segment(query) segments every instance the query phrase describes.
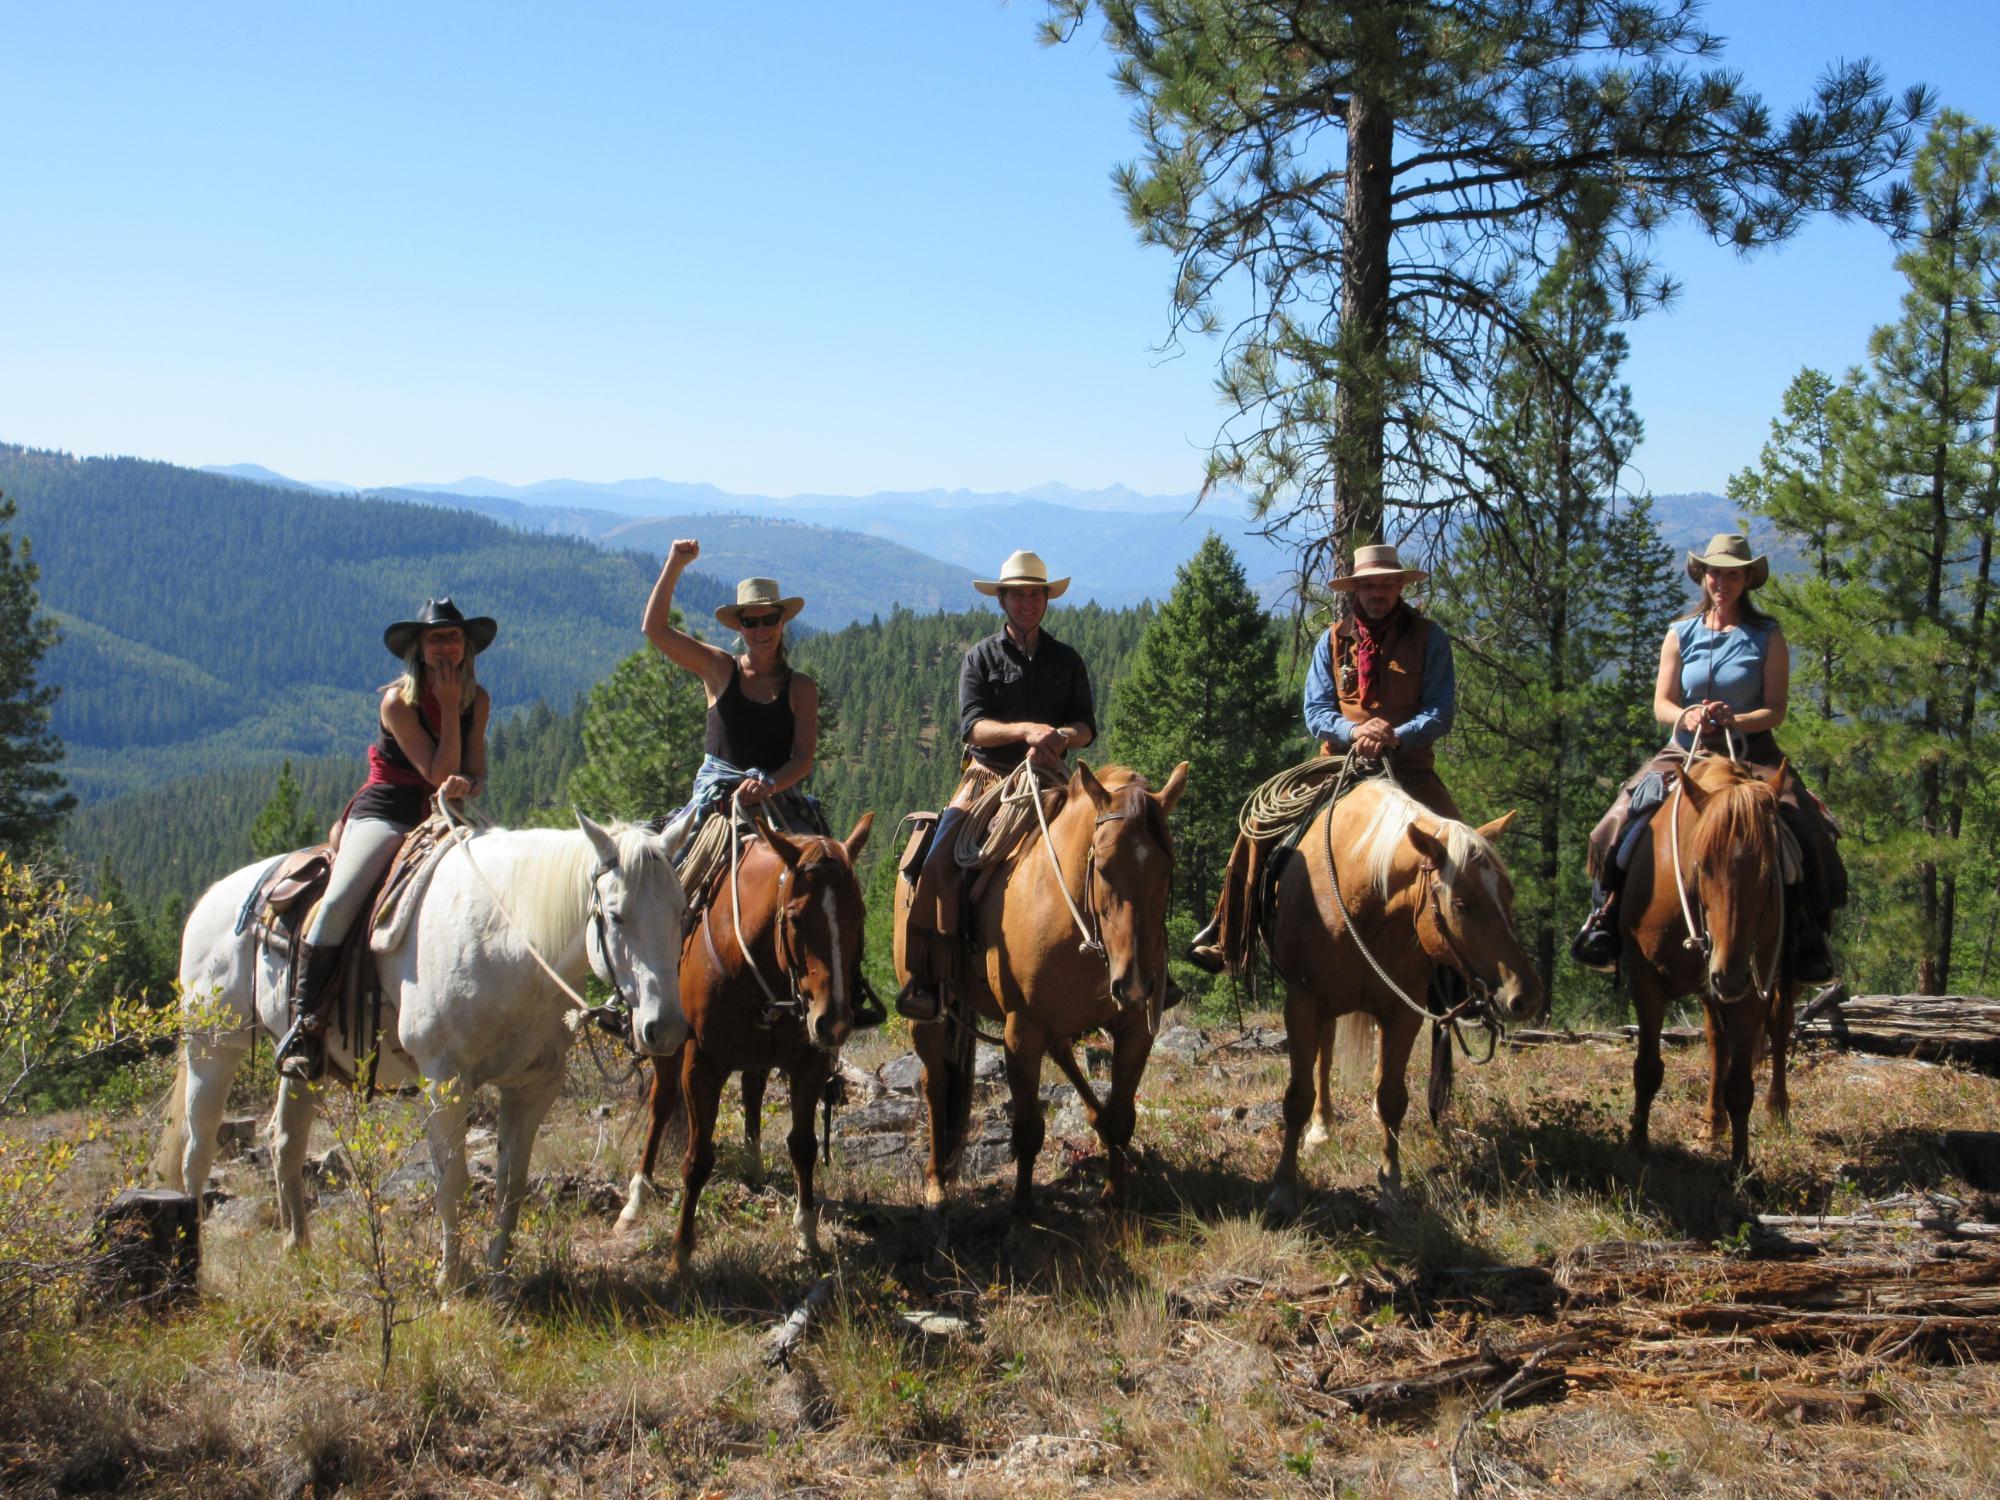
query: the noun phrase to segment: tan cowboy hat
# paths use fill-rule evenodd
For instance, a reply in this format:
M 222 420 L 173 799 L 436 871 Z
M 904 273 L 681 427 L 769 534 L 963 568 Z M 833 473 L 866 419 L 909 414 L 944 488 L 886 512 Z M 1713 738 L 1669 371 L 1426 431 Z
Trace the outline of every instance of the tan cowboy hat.
M 996 596 L 1001 589 L 1009 587 L 1045 587 L 1050 600 L 1058 598 L 1065 592 L 1071 580 L 1069 576 L 1051 580 L 1046 565 L 1037 553 L 1019 549 L 1008 557 L 1002 566 L 998 580 L 973 580 L 974 589 L 988 596 Z
M 1348 575 L 1331 580 L 1329 586 L 1336 591 L 1350 592 L 1366 582 L 1377 580 L 1393 580 L 1405 586 L 1424 582 L 1430 576 L 1426 570 L 1404 568 L 1395 547 L 1388 545 L 1370 545 L 1357 548 L 1354 555 L 1354 568 Z
M 740 617 L 744 611 L 777 608 L 781 613 L 780 626 L 788 622 L 800 612 L 806 602 L 801 596 L 782 596 L 778 583 L 771 578 L 752 577 L 738 581 L 735 604 L 716 607 L 713 614 L 719 622 L 733 629 L 741 630 Z
M 1687 557 L 1686 570 L 1690 578 L 1699 584 L 1707 567 L 1745 568 L 1749 570 L 1747 587 L 1753 589 L 1762 585 L 1768 577 L 1768 558 L 1764 555 L 1752 556 L 1747 537 L 1738 533 L 1718 533 L 1711 538 L 1704 553 L 1690 552 Z

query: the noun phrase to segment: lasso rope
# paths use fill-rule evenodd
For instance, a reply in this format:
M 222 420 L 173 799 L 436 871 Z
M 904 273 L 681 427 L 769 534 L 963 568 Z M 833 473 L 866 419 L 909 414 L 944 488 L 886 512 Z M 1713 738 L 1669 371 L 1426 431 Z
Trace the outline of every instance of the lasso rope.
M 1013 845 L 1028 820 L 1021 804 L 1032 804 L 1034 819 L 1058 887 L 1079 934 L 1082 950 L 1105 955 L 1103 943 L 1091 932 L 1070 891 L 1066 876 L 1054 847 L 1043 803 L 1043 793 L 1063 784 L 1060 777 L 1028 757 L 980 797 L 969 811 L 953 853 L 961 867 L 979 868 Z

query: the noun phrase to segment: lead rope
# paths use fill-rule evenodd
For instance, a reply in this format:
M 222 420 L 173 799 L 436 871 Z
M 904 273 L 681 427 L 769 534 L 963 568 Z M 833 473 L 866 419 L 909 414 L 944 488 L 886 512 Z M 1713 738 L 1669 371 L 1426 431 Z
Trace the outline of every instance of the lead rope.
M 504 900 L 480 867 L 472 852 L 471 842 L 476 830 L 470 821 L 454 810 L 440 792 L 435 798 L 435 805 L 450 829 L 447 847 L 457 847 L 489 894 L 509 927 L 521 941 L 534 961 L 557 986 L 574 1008 L 565 1018 L 566 1027 L 574 1034 L 582 1025 L 592 1006 L 546 960 L 509 912 Z

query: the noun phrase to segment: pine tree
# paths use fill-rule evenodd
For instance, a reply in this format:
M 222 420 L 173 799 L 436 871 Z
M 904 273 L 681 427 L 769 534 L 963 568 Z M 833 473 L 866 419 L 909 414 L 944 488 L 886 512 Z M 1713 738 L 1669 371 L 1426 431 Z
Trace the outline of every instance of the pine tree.
M 56 768 L 63 758 L 63 746 L 50 730 L 50 713 L 59 688 L 37 683 L 41 659 L 60 637 L 54 621 L 40 611 L 35 584 L 39 575 L 26 537 L 17 542 L 11 526 L 17 512 L 12 502 L 0 494 L 0 850 L 21 856 L 51 838 L 74 802 Z
M 1604 567 L 1607 508 L 1641 428 L 1617 375 L 1627 344 L 1613 326 L 1613 300 L 1593 270 L 1599 259 L 1595 237 L 1586 235 L 1565 248 L 1526 306 L 1544 356 L 1511 360 L 1495 384 L 1496 414 L 1486 437 L 1485 467 L 1499 480 L 1482 522 L 1465 530 L 1440 583 L 1440 610 L 1459 645 L 1458 715 L 1451 762 L 1460 802 L 1494 812 L 1515 807 L 1532 854 L 1513 862 L 1523 931 L 1547 992 L 1554 994 L 1559 931 L 1582 904 L 1583 842 L 1598 813 L 1596 787 L 1608 748 L 1592 722 L 1611 708 L 1600 668 L 1610 580 Z
M 1479 429 L 1496 345 L 1534 363 L 1550 348 L 1521 313 L 1532 274 L 1581 228 L 1600 227 L 1601 276 L 1628 311 L 1667 300 L 1674 287 L 1647 258 L 1654 233 L 1675 218 L 1742 252 L 1787 237 L 1814 211 L 1898 222 L 1904 198 L 1886 183 L 1907 158 L 1907 127 L 1931 107 L 1922 90 L 1892 102 L 1871 63 L 1836 64 L 1780 129 L 1761 100 L 1714 63 L 1722 46 L 1683 0 L 1050 0 L 1049 39 L 1072 36 L 1090 10 L 1101 12 L 1118 88 L 1136 99 L 1143 159 L 1116 171 L 1117 186 L 1142 240 L 1176 256 L 1171 331 L 1220 335 L 1225 426 L 1211 454 L 1209 478 L 1245 486 L 1269 515 L 1338 555 L 1382 529 L 1385 516 L 1458 509 L 1486 491 Z
M 1297 713 L 1281 692 L 1275 635 L 1232 550 L 1212 531 L 1189 562 L 1178 568 L 1175 587 L 1144 630 L 1129 672 L 1119 684 L 1107 733 L 1106 752 L 1144 772 L 1157 787 L 1182 759 L 1190 763 L 1187 790 L 1175 814 L 1178 871 L 1185 908 L 1206 917 L 1235 837 L 1238 808 L 1251 789 L 1303 750 Z
M 700 682 L 647 646 L 627 657 L 589 693 L 583 710 L 582 737 L 585 760 L 571 776 L 567 790 L 571 802 L 592 816 L 640 819 L 668 814 L 688 801 L 694 774 L 701 763 L 705 700 Z
M 1831 766 L 1860 888 L 1875 898 L 1865 915 L 1877 948 L 1917 954 L 1915 987 L 1941 994 L 1952 980 L 1961 875 L 1991 844 L 1981 789 L 2000 769 L 2000 749 L 1991 733 L 2000 632 L 1993 601 L 1996 531 L 2000 531 L 2000 319 L 2000 156 L 1993 131 L 1947 110 L 1918 154 L 1911 182 L 1921 224 L 1895 265 L 1908 281 L 1900 320 L 1873 333 L 1867 365 L 1830 394 L 1796 382 L 1797 409 L 1742 491 L 1818 553 L 1821 566 L 1808 582 L 1775 587 L 1774 602 L 1801 620 L 1822 679 L 1828 728 L 1812 743 Z
M 264 859 L 321 842 L 322 829 L 316 817 L 302 805 L 302 793 L 290 760 L 282 763 L 280 774 L 272 795 L 251 826 L 250 839 L 253 856 Z

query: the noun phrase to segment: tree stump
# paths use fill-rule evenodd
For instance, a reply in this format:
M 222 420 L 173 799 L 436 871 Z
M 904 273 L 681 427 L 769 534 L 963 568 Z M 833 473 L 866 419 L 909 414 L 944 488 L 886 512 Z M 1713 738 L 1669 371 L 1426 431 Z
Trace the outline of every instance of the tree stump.
M 163 1306 L 194 1296 L 200 1261 L 200 1210 L 197 1198 L 163 1188 L 125 1190 L 98 1215 L 92 1236 L 97 1258 L 92 1277 L 94 1294 L 108 1302 Z

